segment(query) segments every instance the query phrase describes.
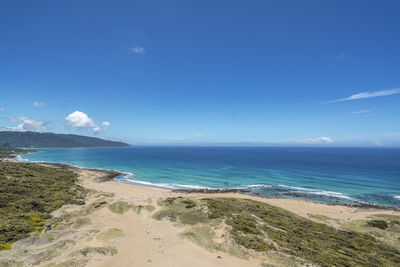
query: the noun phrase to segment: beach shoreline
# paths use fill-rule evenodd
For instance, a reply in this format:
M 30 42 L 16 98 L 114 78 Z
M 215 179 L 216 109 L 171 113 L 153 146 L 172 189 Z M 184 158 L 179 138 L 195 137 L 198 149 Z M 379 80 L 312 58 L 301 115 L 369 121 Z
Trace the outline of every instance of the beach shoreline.
M 74 160 L 66 155 L 77 152 L 63 149 L 48 152 L 25 156 L 21 155 L 21 159 L 33 162 L 66 162 L 77 165 L 77 167 L 102 168 L 119 171 L 124 174 L 115 179 L 125 183 L 178 190 L 193 191 L 198 189 L 210 192 L 214 190 L 230 190 L 251 195 L 273 198 L 286 198 L 303 199 L 323 203 L 389 209 L 400 210 L 397 185 L 388 188 L 388 184 L 393 183 L 391 171 L 385 171 L 381 168 L 377 168 L 385 179 L 380 183 L 374 172 L 362 171 L 366 168 L 360 163 L 355 170 L 348 170 L 346 163 L 340 161 L 336 164 L 343 164 L 343 171 L 324 165 L 320 168 L 304 165 L 288 164 L 293 165 L 294 170 L 285 169 L 285 157 L 272 166 L 271 151 L 262 149 L 258 153 L 265 156 L 267 160 L 263 160 L 262 164 L 256 160 L 251 160 L 241 167 L 232 159 L 224 160 L 220 158 L 228 152 L 219 148 L 214 152 L 206 150 L 207 156 L 191 151 L 189 155 L 197 160 L 192 162 L 179 157 L 189 152 L 171 149 L 146 148 L 117 150 L 114 157 L 106 150 L 97 156 L 95 151 L 84 149 L 84 155 L 79 152 Z M 242 152 L 241 150 L 236 152 L 235 157 L 244 157 L 253 159 L 254 155 L 252 150 Z M 170 160 L 159 163 L 151 157 L 157 158 L 157 153 L 170 157 Z M 347 187 L 346 174 L 355 179 L 351 185 Z M 302 155 L 315 154 L 305 150 L 296 151 Z M 275 153 L 282 153 L 290 158 L 290 153 L 280 150 Z M 330 151 L 326 151 L 321 154 L 327 156 L 326 160 L 329 159 Z M 368 161 L 364 159 L 359 162 Z
M 5 160 L 13 162 L 20 162 L 41 164 L 47 166 L 51 166 L 76 170 L 86 170 L 104 173 L 102 180 L 106 181 L 110 180 L 119 183 L 128 185 L 149 188 L 157 188 L 169 191 L 173 193 L 179 193 L 191 195 L 204 195 L 235 196 L 239 196 L 244 195 L 256 200 L 268 199 L 273 201 L 275 203 L 281 200 L 297 200 L 293 202 L 299 201 L 299 203 L 313 203 L 331 206 L 337 206 L 350 207 L 359 209 L 363 209 L 396 211 L 400 211 L 400 208 L 392 206 L 387 206 L 370 203 L 359 203 L 355 204 L 337 203 L 326 203 L 314 200 L 305 199 L 294 196 L 286 198 L 277 198 L 261 196 L 253 193 L 252 191 L 240 188 L 232 188 L 222 189 L 218 188 L 190 189 L 173 189 L 165 187 L 150 185 L 152 184 L 141 184 L 129 182 L 125 182 L 116 178 L 123 178 L 131 176 L 135 174 L 122 172 L 118 170 L 113 170 L 98 168 L 88 168 L 66 163 L 38 162 L 30 161 L 26 161 L 26 159 L 19 160 L 15 157 L 11 158 L 1 159 L 0 160 Z M 39 151 L 30 153 L 38 153 Z

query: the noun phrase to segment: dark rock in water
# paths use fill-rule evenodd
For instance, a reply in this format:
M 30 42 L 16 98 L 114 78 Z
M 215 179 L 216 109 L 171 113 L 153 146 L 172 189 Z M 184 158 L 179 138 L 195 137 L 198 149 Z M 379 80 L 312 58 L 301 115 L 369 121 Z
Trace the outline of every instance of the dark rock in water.
M 388 228 L 388 224 L 383 220 L 370 220 L 372 221 L 368 221 L 367 224 L 372 227 L 378 228 L 384 230 Z
M 172 191 L 174 192 L 185 193 L 247 193 L 251 192 L 251 191 L 243 189 L 176 189 Z
M 110 181 L 119 176 L 122 175 L 121 173 L 117 171 L 107 170 L 99 170 L 93 169 L 93 171 L 100 171 L 103 175 L 97 178 L 96 181 L 99 182 L 103 182 Z
M 284 196 L 299 197 L 306 197 L 308 196 L 304 193 L 294 192 L 281 192 L 280 195 Z

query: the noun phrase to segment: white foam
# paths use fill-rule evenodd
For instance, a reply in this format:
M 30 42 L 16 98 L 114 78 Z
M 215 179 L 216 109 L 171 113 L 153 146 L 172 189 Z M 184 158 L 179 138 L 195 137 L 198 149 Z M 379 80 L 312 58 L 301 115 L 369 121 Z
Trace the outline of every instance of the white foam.
M 195 185 L 191 185 L 179 184 L 174 185 L 183 189 L 217 189 L 219 188 L 207 187 Z
M 135 177 L 135 175 L 133 173 L 129 172 L 120 172 L 124 178 L 129 179 L 127 178 Z M 118 172 L 120 171 L 116 170 L 114 171 L 118 171 Z
M 144 181 L 139 180 L 127 179 L 124 177 L 122 178 L 116 178 L 115 180 L 119 182 L 126 183 L 141 185 L 153 187 L 163 188 L 172 189 L 179 189 L 176 185 L 163 183 L 155 183 Z
M 342 193 L 338 192 L 321 190 L 316 189 L 293 186 L 279 184 L 276 186 L 284 188 L 291 189 L 292 189 L 291 193 L 295 193 L 311 195 L 325 196 L 330 197 L 344 199 L 353 201 L 360 202 L 360 201 L 354 198 L 347 196 Z
M 307 191 L 313 191 L 313 189 L 301 187 L 295 186 L 285 185 L 280 184 L 276 185 L 276 186 L 288 189 L 296 190 Z
M 28 162 L 28 160 L 23 158 L 19 155 L 17 155 L 16 157 L 15 155 L 15 160 L 17 160 L 19 162 Z
M 393 196 L 393 198 L 400 200 L 400 195 L 395 195 L 397 196 Z
M 42 153 L 44 151 L 39 150 L 38 151 L 25 153 L 16 156 L 15 159 L 20 162 L 41 162 L 41 163 L 45 161 L 31 161 L 27 159 L 22 157 L 24 155 L 34 154 L 38 153 Z
M 263 184 L 252 184 L 250 185 L 242 186 L 231 188 L 234 189 L 239 189 L 237 190 L 244 189 L 259 188 L 271 188 L 272 186 L 273 185 Z
M 119 182 L 126 183 L 141 185 L 153 187 L 163 188 L 170 189 L 219 189 L 217 188 L 207 187 L 195 185 L 177 184 L 157 183 L 150 182 L 146 181 L 130 179 L 133 177 L 131 176 L 124 176 L 120 178 L 116 178 L 115 180 Z
M 294 191 L 291 191 L 291 193 L 295 193 L 311 195 L 324 196 L 330 197 L 344 199 L 359 202 L 359 201 L 351 197 L 350 197 L 338 192 L 328 191 L 323 191 L 305 190 L 298 190 Z

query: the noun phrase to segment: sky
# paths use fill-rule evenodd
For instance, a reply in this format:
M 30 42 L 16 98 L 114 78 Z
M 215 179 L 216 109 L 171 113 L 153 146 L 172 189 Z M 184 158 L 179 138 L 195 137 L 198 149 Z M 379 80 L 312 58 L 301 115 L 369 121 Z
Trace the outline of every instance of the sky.
M 253 1 L 249 0 L 177 1 L 162 0 L 124 1 L 118 0 L 106 1 L 2 0 L 0 4 L 0 130 L 32 131 L 81 134 L 136 144 L 245 144 L 335 146 L 400 146 L 400 1 L 355 0 Z

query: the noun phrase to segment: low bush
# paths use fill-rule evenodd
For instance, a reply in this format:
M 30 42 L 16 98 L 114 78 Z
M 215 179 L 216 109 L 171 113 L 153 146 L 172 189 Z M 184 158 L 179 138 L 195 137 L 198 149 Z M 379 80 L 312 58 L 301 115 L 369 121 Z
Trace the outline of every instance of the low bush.
M 0 162 L 0 250 L 10 248 L 10 244 L 20 239 L 28 236 L 33 232 L 39 232 L 43 229 L 45 221 L 51 218 L 51 213 L 62 206 L 68 204 L 84 204 L 84 200 L 86 192 L 85 189 L 77 184 L 77 174 L 69 170 L 42 166 L 38 164 L 20 163 L 4 162 Z

